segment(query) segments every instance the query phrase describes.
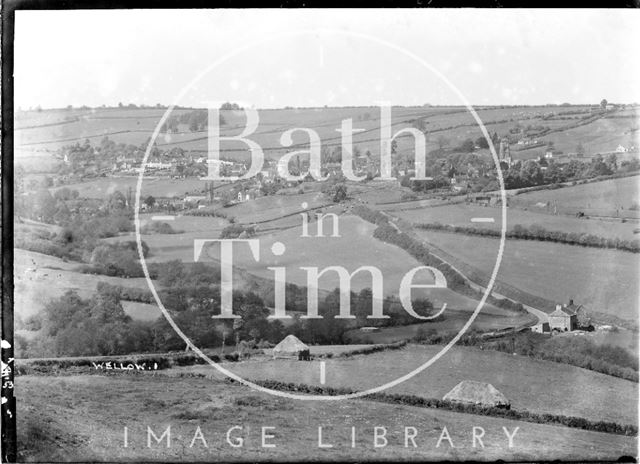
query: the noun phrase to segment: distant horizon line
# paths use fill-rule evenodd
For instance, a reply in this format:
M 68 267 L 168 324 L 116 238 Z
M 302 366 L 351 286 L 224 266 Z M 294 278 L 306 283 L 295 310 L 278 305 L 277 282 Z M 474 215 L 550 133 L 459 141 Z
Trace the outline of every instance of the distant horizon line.
M 112 106 L 104 104 L 97 106 L 82 105 L 78 106 L 72 105 L 68 105 L 65 107 L 54 107 L 44 108 L 36 106 L 25 109 L 20 107 L 14 110 L 16 112 L 63 111 L 68 110 L 91 109 L 128 109 L 132 110 L 139 109 L 168 109 L 171 105 L 162 104 L 158 103 L 154 105 L 129 103 L 127 104 Z M 600 106 L 600 102 L 574 103 L 565 102 L 561 103 L 527 104 L 483 104 L 479 105 L 469 104 L 474 109 L 491 108 L 510 108 L 545 107 L 564 107 L 587 106 Z M 379 108 L 379 105 L 349 105 L 297 106 L 287 105 L 280 107 L 249 107 L 250 109 L 261 110 L 287 110 L 306 109 Z M 467 106 L 463 104 L 434 104 L 410 105 L 392 104 L 391 108 L 466 108 Z M 177 105 L 172 108 L 175 109 L 202 110 L 208 108 L 204 107 Z M 639 102 L 622 103 L 609 101 L 606 103 L 618 106 L 640 106 Z M 221 110 L 224 111 L 233 111 L 231 110 Z

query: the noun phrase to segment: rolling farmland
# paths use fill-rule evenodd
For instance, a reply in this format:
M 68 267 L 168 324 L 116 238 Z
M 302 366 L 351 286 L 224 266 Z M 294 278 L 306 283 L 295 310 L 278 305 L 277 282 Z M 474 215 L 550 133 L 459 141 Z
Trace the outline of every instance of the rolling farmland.
M 637 304 L 639 297 L 637 281 L 633 278 L 637 273 L 640 260 L 637 254 L 620 251 L 588 248 L 543 242 L 507 240 L 498 279 L 525 291 L 564 303 L 571 299 L 586 306 L 588 310 L 611 314 L 624 319 L 637 320 Z M 492 269 L 496 259 L 496 251 L 499 241 L 496 239 L 431 231 L 416 231 L 416 234 L 459 259 L 481 269 Z
M 640 217 L 639 211 L 630 209 L 634 204 L 638 206 L 638 199 L 640 195 L 640 176 L 620 178 L 578 185 L 555 190 L 543 190 L 526 193 L 514 196 L 511 200 L 511 205 L 518 208 L 527 208 L 535 211 L 538 203 L 557 202 L 559 214 L 574 214 L 580 210 L 588 215 L 601 216 L 616 216 L 616 211 L 619 217 L 627 217 L 636 218 Z
M 306 460 L 312 448 L 323 460 L 396 460 L 400 459 L 443 460 L 457 459 L 472 460 L 609 459 L 635 454 L 638 438 L 584 431 L 573 428 L 518 422 L 494 418 L 359 400 L 339 403 L 332 407 L 317 401 L 293 402 L 254 392 L 244 387 L 210 379 L 136 375 L 77 375 L 60 377 L 40 376 L 22 376 L 17 379 L 19 455 L 22 460 L 131 460 L 148 461 L 158 459 L 201 461 L 215 458 L 219 460 Z M 157 433 L 166 427 L 168 421 L 172 425 L 173 447 L 147 448 L 145 426 L 151 426 Z M 223 438 L 233 425 L 243 426 L 244 447 L 232 448 Z M 266 449 L 260 446 L 260 425 L 274 426 L 276 448 Z M 470 422 L 486 429 L 485 448 L 472 448 Z M 375 426 L 387 426 L 389 442 L 386 448 L 373 448 L 373 430 Z M 417 448 L 403 446 L 404 427 L 416 427 L 420 433 L 416 440 Z M 437 439 L 444 425 L 448 428 L 455 449 L 446 444 L 436 448 Z M 322 426 L 334 448 L 318 449 L 318 426 Z M 520 426 L 513 448 L 508 448 L 502 426 L 512 429 Z M 201 427 L 207 442 L 207 448 L 199 441 L 188 447 L 197 426 Z M 348 432 L 353 425 L 358 431 L 356 449 L 351 448 Z M 128 448 L 122 447 L 124 426 L 130 427 Z
M 454 347 L 425 371 L 393 388 L 389 392 L 411 394 L 429 398 L 440 398 L 462 380 L 469 379 L 491 383 L 509 399 L 515 409 L 525 409 L 536 412 L 571 415 L 599 420 L 606 420 L 633 424 L 637 419 L 637 407 L 638 383 L 613 377 L 576 367 L 547 361 L 542 361 L 489 350 L 485 351 L 468 347 Z M 409 345 L 404 350 L 393 350 L 347 358 L 337 358 L 326 360 L 326 385 L 336 387 L 347 387 L 359 390 L 375 387 L 396 379 L 420 366 L 441 350 L 442 346 Z M 303 363 L 291 360 L 276 359 L 267 361 L 247 361 L 229 366 L 230 370 L 239 375 L 254 380 L 274 379 L 285 382 L 319 385 L 319 371 L 317 362 Z M 172 367 L 174 372 L 201 372 L 218 379 L 222 375 L 209 366 Z
M 550 231 L 559 231 L 591 234 L 604 237 L 619 238 L 627 240 L 638 237 L 633 231 L 638 228 L 638 221 L 629 221 L 622 223 L 620 219 L 577 218 L 565 215 L 554 215 L 546 212 L 546 206 L 538 206 L 534 205 L 525 210 L 514 207 L 507 208 L 507 231 L 512 230 L 515 225 L 521 225 L 527 227 L 534 225 Z M 425 224 L 438 223 L 446 225 L 481 228 L 501 231 L 501 221 L 502 211 L 500 207 L 487 207 L 463 204 L 455 204 L 425 208 L 396 211 L 392 209 L 385 210 L 391 214 L 414 224 Z M 495 222 L 471 222 L 472 217 L 492 218 Z

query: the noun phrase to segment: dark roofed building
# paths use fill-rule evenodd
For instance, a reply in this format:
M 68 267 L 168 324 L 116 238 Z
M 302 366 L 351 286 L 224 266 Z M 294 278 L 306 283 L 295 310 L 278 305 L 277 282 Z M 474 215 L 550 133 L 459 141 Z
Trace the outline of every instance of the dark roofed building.
M 549 315 L 549 325 L 551 330 L 570 331 L 578 329 L 578 320 L 579 316 L 585 316 L 585 312 L 583 306 L 574 304 L 573 300 L 570 300 L 568 304 L 561 305 L 561 304 L 556 305 L 556 310 Z

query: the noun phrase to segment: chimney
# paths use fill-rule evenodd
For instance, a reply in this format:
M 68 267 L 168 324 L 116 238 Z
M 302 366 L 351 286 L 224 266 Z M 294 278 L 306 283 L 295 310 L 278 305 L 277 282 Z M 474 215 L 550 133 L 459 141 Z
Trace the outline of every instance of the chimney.
M 570 299 L 569 302 L 569 306 L 573 306 L 574 301 L 572 300 L 574 299 Z
M 558 304 L 556 306 L 556 310 L 560 310 L 562 309 L 562 305 Z

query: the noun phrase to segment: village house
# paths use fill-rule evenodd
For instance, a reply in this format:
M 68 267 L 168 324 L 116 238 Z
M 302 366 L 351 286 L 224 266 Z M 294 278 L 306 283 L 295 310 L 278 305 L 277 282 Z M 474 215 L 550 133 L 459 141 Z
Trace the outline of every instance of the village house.
M 206 195 L 186 195 L 184 199 L 184 204 L 192 203 L 197 204 L 204 203 L 208 200 Z

